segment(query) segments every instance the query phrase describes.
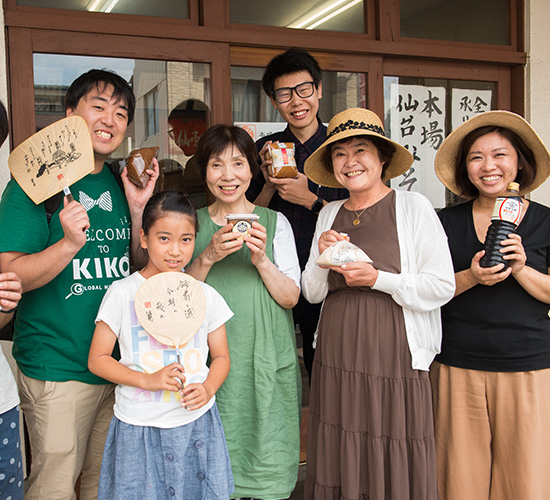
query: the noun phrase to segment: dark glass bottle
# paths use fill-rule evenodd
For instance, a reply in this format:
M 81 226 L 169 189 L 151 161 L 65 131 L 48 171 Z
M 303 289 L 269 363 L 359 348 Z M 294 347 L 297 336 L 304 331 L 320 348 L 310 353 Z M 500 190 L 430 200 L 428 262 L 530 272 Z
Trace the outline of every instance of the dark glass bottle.
M 509 266 L 509 262 L 503 259 L 503 254 L 499 252 L 503 248 L 501 244 L 503 240 L 508 239 L 508 235 L 516 232 L 517 225 L 519 221 L 523 204 L 519 192 L 519 183 L 512 182 L 508 184 L 507 191 L 496 199 L 491 219 L 491 223 L 488 229 L 484 245 L 485 253 L 480 261 L 480 266 L 485 268 L 494 266 L 501 263 L 505 264 L 505 268 Z

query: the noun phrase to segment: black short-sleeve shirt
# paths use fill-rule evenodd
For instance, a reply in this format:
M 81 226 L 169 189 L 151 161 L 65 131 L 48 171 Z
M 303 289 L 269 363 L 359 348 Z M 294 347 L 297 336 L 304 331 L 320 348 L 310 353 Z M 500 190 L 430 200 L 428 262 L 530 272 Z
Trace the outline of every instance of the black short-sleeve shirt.
M 526 371 L 550 368 L 550 319 L 548 315 L 550 306 L 534 298 L 521 287 L 511 274 L 507 279 L 492 286 L 477 285 L 454 298 L 442 308 L 443 337 L 442 352 L 435 359 L 441 363 L 462 368 L 492 371 Z M 455 272 L 469 269 L 473 255 L 484 248 L 476 235 L 472 212 L 472 201 L 441 210 L 439 216 L 447 235 Z M 550 266 L 550 208 L 531 201 L 518 229 L 527 257 L 527 265 L 546 275 Z

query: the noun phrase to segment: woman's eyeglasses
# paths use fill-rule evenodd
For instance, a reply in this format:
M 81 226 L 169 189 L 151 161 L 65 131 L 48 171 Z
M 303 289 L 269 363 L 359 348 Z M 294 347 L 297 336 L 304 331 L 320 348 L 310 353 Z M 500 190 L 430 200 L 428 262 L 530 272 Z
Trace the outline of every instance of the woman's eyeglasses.
M 302 83 L 294 87 L 284 87 L 276 89 L 272 92 L 272 96 L 274 100 L 278 103 L 284 103 L 289 102 L 292 98 L 292 92 L 294 91 L 298 97 L 303 98 L 307 98 L 313 95 L 315 88 L 315 82 L 311 81 Z

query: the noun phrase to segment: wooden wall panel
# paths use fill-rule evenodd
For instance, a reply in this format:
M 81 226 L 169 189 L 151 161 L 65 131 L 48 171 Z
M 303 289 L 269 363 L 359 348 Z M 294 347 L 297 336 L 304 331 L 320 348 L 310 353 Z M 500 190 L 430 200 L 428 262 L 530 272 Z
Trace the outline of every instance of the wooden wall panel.
M 375 57 L 370 59 L 369 70 L 367 77 L 368 104 L 368 108 L 374 112 L 383 119 L 385 113 L 384 106 L 384 96 L 383 73 L 383 57 Z
M 203 27 L 194 20 L 183 20 L 114 14 L 88 13 L 40 8 L 18 7 L 13 10 L 5 9 L 5 23 L 7 27 L 18 27 L 81 33 L 87 32 L 101 34 L 126 35 L 135 37 L 175 39 L 226 43 L 236 45 L 280 50 L 296 45 L 307 50 L 338 52 L 352 54 L 374 54 L 388 56 L 417 57 L 438 60 L 477 61 L 490 63 L 525 64 L 525 54 L 510 47 L 416 39 L 401 39 L 395 35 L 398 28 L 396 0 L 379 0 L 379 11 L 368 3 L 367 13 L 377 16 L 380 39 L 373 39 L 372 34 L 362 34 L 298 30 L 277 27 L 228 24 L 229 4 L 219 0 L 203 3 Z M 372 22 L 367 19 L 369 30 Z
M 213 119 L 214 123 L 232 123 L 232 115 L 231 102 L 232 98 L 231 91 L 231 76 L 230 53 L 229 45 L 216 44 L 213 51 L 212 78 L 212 97 Z
M 35 132 L 36 128 L 35 121 L 34 92 L 33 63 L 32 36 L 32 29 L 11 29 L 7 42 L 9 75 L 8 80 L 9 102 L 11 114 L 11 147 L 14 148 Z

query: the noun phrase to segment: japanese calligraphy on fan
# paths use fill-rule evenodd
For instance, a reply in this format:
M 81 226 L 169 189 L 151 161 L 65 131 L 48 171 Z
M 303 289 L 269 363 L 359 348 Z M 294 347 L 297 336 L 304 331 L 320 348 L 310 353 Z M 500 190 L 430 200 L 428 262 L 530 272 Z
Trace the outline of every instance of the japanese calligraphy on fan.
M 36 204 L 40 203 L 68 187 L 92 171 L 94 167 L 94 155 L 89 131 L 86 123 L 81 117 L 74 115 L 60 120 L 37 132 L 17 147 L 11 154 L 8 160 L 10 171 L 23 190 Z
M 199 282 L 186 274 L 179 272 L 163 272 L 149 278 L 141 285 L 137 292 L 134 305 L 138 320 L 144 329 L 158 341 L 163 344 L 178 347 L 187 343 L 195 334 L 204 319 L 206 308 L 205 295 Z

